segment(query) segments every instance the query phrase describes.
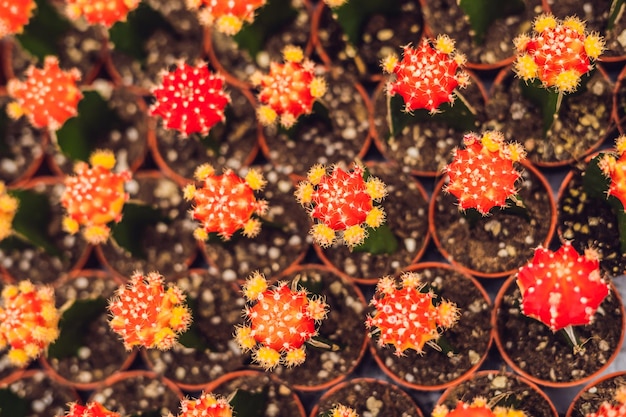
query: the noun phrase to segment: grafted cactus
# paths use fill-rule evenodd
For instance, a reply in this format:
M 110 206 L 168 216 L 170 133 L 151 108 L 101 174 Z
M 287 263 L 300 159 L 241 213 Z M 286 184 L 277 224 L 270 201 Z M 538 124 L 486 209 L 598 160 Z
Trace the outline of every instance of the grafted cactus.
M 330 417 L 358 417 L 358 415 L 355 410 L 351 408 L 341 404 L 337 404 L 330 412 Z
M 119 413 L 108 410 L 103 405 L 96 401 L 91 402 L 84 406 L 77 403 L 70 403 L 70 410 L 66 413 L 64 417 L 122 417 Z
M 22 33 L 24 27 L 29 21 L 33 11 L 36 7 L 36 4 L 34 0 L 0 0 L 0 39 L 8 35 L 17 34 Z
M 176 417 L 195 417 L 199 416 L 206 417 L 233 417 L 233 410 L 231 406 L 225 398 L 219 397 L 209 393 L 202 392 L 198 399 L 192 399 L 186 398 L 181 401 L 181 411 Z M 175 417 L 170 412 L 167 417 Z
M 488 405 L 487 400 L 483 397 L 475 397 L 471 403 L 467 403 L 463 401 L 459 401 L 453 411 L 443 404 L 436 406 L 431 415 L 431 417 L 527 417 L 523 411 L 497 406 L 493 408 Z
M 0 241 L 12 234 L 12 223 L 19 206 L 19 202 L 18 199 L 9 195 L 4 182 L 0 181 Z
M 608 191 L 608 195 L 616 197 L 622 204 L 624 210 L 626 210 L 626 136 L 622 135 L 616 141 L 616 154 L 607 153 L 603 155 L 599 162 L 599 166 L 606 177 L 610 179 L 610 183 Z
M 626 417 L 626 387 L 622 386 L 617 388 L 614 396 L 614 404 L 607 401 L 604 401 L 596 412 L 588 413 L 585 417 Z
M 190 9 L 199 11 L 199 17 L 202 23 L 211 26 L 215 26 L 218 31 L 228 35 L 234 35 L 240 31 L 244 23 L 250 23 L 254 21 L 256 10 L 264 5 L 267 0 L 187 0 L 187 5 Z
M 138 7 L 140 0 L 66 0 L 66 12 L 69 17 L 74 20 L 83 17 L 90 24 L 100 24 L 109 27 L 119 21 L 125 21 L 128 13 Z

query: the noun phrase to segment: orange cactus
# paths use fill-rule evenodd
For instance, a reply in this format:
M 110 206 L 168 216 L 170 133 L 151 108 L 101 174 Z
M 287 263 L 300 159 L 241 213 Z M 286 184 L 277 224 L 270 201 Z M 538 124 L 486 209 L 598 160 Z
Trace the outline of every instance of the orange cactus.
M 262 215 L 267 211 L 267 200 L 256 200 L 254 192 L 262 189 L 266 182 L 261 173 L 255 170 L 249 170 L 244 180 L 236 175 L 232 170 L 228 169 L 221 175 L 216 175 L 213 167 L 207 163 L 197 168 L 195 172 L 195 178 L 203 183 L 201 189 L 192 184 L 187 185 L 184 190 L 184 196 L 186 200 L 194 200 L 195 205 L 192 211 L 193 218 L 201 223 L 194 233 L 197 240 L 206 240 L 209 233 L 217 233 L 225 240 L 229 240 L 236 231 L 241 230 L 245 237 L 255 237 L 260 232 L 261 222 L 251 216 L 255 214 Z
M 331 412 L 330 417 L 358 417 L 358 415 L 355 410 L 349 407 L 340 404 L 336 406 L 331 410 Z
M 86 162 L 78 162 L 74 168 L 75 175 L 65 177 L 65 190 L 61 198 L 61 203 L 66 210 L 67 214 L 63 222 L 64 230 L 72 234 L 76 234 L 83 225 L 83 235 L 88 243 L 97 244 L 105 242 L 109 237 L 110 233 L 109 222 L 119 222 L 122 217 L 122 209 L 129 196 L 125 191 L 125 183 L 131 179 L 131 173 L 127 171 L 116 173 L 111 171 L 116 162 L 115 157 L 111 151 L 95 151 L 90 158 L 91 169 Z
M 0 241 L 12 234 L 12 223 L 19 206 L 19 200 L 9 195 L 4 182 L 0 181 Z
M 307 176 L 307 180 L 300 183 L 295 193 L 298 202 L 304 207 L 308 207 L 311 218 L 319 220 L 312 228 L 311 233 L 315 241 L 323 247 L 328 247 L 336 241 L 336 233 L 341 231 L 341 236 L 345 244 L 351 248 L 362 243 L 367 236 L 366 226 L 376 228 L 383 224 L 385 219 L 385 214 L 383 209 L 373 204 L 382 200 L 386 195 L 387 191 L 384 183 L 374 176 L 364 180 L 364 168 L 358 164 L 354 164 L 352 171 L 347 172 L 336 165 L 328 175 L 327 168 L 321 165 L 313 166 Z
M 525 315 L 535 318 L 548 326 L 553 332 L 567 327 L 590 324 L 598 307 L 609 293 L 609 286 L 601 276 L 598 257 L 594 251 L 589 250 L 582 256 L 577 253 L 570 242 L 566 242 L 560 249 L 554 252 L 542 247 L 536 249 L 532 260 L 520 268 L 517 277 L 517 283 L 520 289 L 522 297 L 522 310 Z
M 8 35 L 22 33 L 24 27 L 28 22 L 36 5 L 35 0 L 0 0 L 0 39 Z
M 380 279 L 377 285 L 375 294 L 370 304 L 376 308 L 375 312 L 367 318 L 366 323 L 367 328 L 372 330 L 371 335 L 378 335 L 378 346 L 392 345 L 396 348 L 395 355 L 402 356 L 406 350 L 412 349 L 419 353 L 423 353 L 424 346 L 428 343 L 435 342 L 439 338 L 441 329 L 447 329 L 455 325 L 459 317 L 459 311 L 455 304 L 446 300 L 442 300 L 437 305 L 433 304 L 436 296 L 432 291 L 422 292 L 424 285 L 420 281 L 419 275 L 415 273 L 404 273 L 401 277 L 402 284 L 399 288 L 394 278 L 387 276 Z
M 616 146 L 617 156 L 609 153 L 603 155 L 599 162 L 599 166 L 602 171 L 611 181 L 609 187 L 608 194 L 613 196 L 620 200 L 625 211 L 626 209 L 626 135 L 623 135 L 616 139 Z
M 403 47 L 403 57 L 400 61 L 397 56 L 391 55 L 382 62 L 383 69 L 386 73 L 395 74 L 395 80 L 389 82 L 387 86 L 387 95 L 392 96 L 397 93 L 401 95 L 404 100 L 406 113 L 419 109 L 425 109 L 434 114 L 442 103 L 453 103 L 455 99 L 454 92 L 457 88 L 465 88 L 469 83 L 469 75 L 461 69 L 465 62 L 465 56 L 456 52 L 454 46 L 454 41 L 445 35 L 440 35 L 434 42 L 425 38 L 417 49 L 408 45 Z
M 250 23 L 254 21 L 256 10 L 266 4 L 266 0 L 232 0 L 228 1 L 204 0 L 187 0 L 187 6 L 193 10 L 199 10 L 199 17 L 202 23 L 209 26 L 215 25 L 218 31 L 228 35 L 234 35 L 240 31 L 244 23 Z
M 477 397 L 470 403 L 466 403 L 462 401 L 458 402 L 454 410 L 450 410 L 446 405 L 437 405 L 433 411 L 430 417 L 525 417 L 525 413 L 522 411 L 498 406 L 493 409 L 488 405 L 486 399 L 483 397 Z
M 517 52 L 517 56 L 514 66 L 514 70 L 520 78 L 527 81 L 539 79 L 545 88 L 554 87 L 557 91 L 565 93 L 573 92 L 577 89 L 581 76 L 593 69 L 593 62 L 602 54 L 604 47 L 604 40 L 596 34 L 588 34 L 582 21 L 574 17 L 569 17 L 561 21 L 549 14 L 544 14 L 536 18 L 533 27 L 535 33 L 531 36 L 524 34 L 517 37 L 514 41 Z
M 185 331 L 191 323 L 191 314 L 188 308 L 184 303 L 186 297 L 178 287 L 172 285 L 165 289 L 163 276 L 156 272 L 152 272 L 146 275 L 137 272 L 130 279 L 129 283 L 118 288 L 114 296 L 109 302 L 109 309 L 111 313 L 110 328 L 122 337 L 126 349 L 130 350 L 135 346 L 140 346 L 165 350 L 170 349 L 176 341 L 179 334 Z
M 474 208 L 482 214 L 486 216 L 493 207 L 505 207 L 507 199 L 517 194 L 515 183 L 521 175 L 515 168 L 513 164 L 525 158 L 525 152 L 519 144 L 505 144 L 503 135 L 498 131 L 485 132 L 482 137 L 472 133 L 466 134 L 463 139 L 465 148 L 453 150 L 453 161 L 444 169 L 449 176 L 449 183 L 444 190 L 454 195 L 458 200 L 460 210 Z
M 82 95 L 76 83 L 82 78 L 80 72 L 76 67 L 66 72 L 60 69 L 58 59 L 48 55 L 44 60 L 43 68 L 39 69 L 32 65 L 25 72 L 27 80 L 10 79 L 7 85 L 7 91 L 10 97 L 14 99 L 7 107 L 7 112 L 10 117 L 16 119 L 25 115 L 33 126 L 39 128 L 48 128 L 52 130 L 57 130 L 70 118 L 77 114 L 77 107 Z
M 259 72 L 254 73 L 251 78 L 252 84 L 260 89 L 258 96 L 260 104 L 257 113 L 260 122 L 264 125 L 273 125 L 278 118 L 281 125 L 287 128 L 291 127 L 301 115 L 311 113 L 314 102 L 326 93 L 326 84 L 323 78 L 315 76 L 315 70 L 313 62 L 305 58 L 301 49 L 295 46 L 286 46 L 283 51 L 284 63 L 282 64 L 271 62 L 269 74 L 264 75 Z
M 106 409 L 103 405 L 96 401 L 91 402 L 84 406 L 77 403 L 71 403 L 69 412 L 63 417 L 121 417 L 121 414 Z
M 269 288 L 266 278 L 256 271 L 246 282 L 243 289 L 244 296 L 251 303 L 255 304 L 251 307 L 246 307 L 245 315 L 250 324 L 237 327 L 235 337 L 237 342 L 244 351 L 253 351 L 253 360 L 267 370 L 271 370 L 280 363 L 290 367 L 303 363 L 306 358 L 304 344 L 317 334 L 316 324 L 326 317 L 327 306 L 321 299 L 309 296 L 305 290 L 296 290 L 287 286 L 285 282 L 279 282 L 276 286 Z
M 586 414 L 586 417 L 626 417 L 626 387 L 622 386 L 622 387 L 617 388 L 614 396 L 615 404 L 611 404 L 610 402 L 606 401 L 602 404 L 596 412 Z
M 138 7 L 140 0 L 66 0 L 66 12 L 69 18 L 75 20 L 83 16 L 90 25 L 101 24 L 109 28 L 118 21 L 125 21 L 128 13 Z
M 233 410 L 231 406 L 225 398 L 219 397 L 209 393 L 202 392 L 200 397 L 196 400 L 188 399 L 183 399 L 181 402 L 181 413 L 176 417 L 194 417 L 198 416 L 207 417 L 233 417 Z M 170 412 L 167 417 L 174 417 Z
M 32 360 L 37 358 L 59 335 L 58 323 L 61 316 L 55 306 L 54 291 L 49 287 L 37 287 L 29 281 L 23 281 L 16 285 L 7 285 L 2 292 L 2 303 L 0 307 L 0 350 L 9 349 L 8 356 L 10 363 L 17 367 L 24 367 Z

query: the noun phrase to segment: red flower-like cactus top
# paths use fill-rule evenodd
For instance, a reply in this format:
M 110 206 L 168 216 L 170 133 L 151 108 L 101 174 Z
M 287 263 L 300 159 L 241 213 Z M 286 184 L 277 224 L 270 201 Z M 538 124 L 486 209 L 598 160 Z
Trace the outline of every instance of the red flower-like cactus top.
M 180 62 L 174 70 L 170 72 L 165 71 L 161 74 L 162 82 L 159 86 L 153 88 L 152 93 L 157 100 L 150 108 L 150 115 L 160 116 L 163 120 L 165 129 L 174 129 L 181 132 L 186 137 L 194 132 L 203 135 L 207 135 L 212 127 L 225 120 L 224 109 L 230 102 L 230 97 L 224 90 L 224 80 L 222 76 L 210 72 L 207 65 L 203 63 L 193 66 Z
M 119 21 L 125 21 L 128 13 L 138 7 L 140 0 L 66 0 L 66 13 L 71 19 L 76 20 L 83 16 L 89 24 L 100 24 L 109 27 Z
M 111 315 L 110 328 L 122 337 L 126 349 L 130 350 L 135 346 L 165 350 L 170 349 L 176 341 L 179 334 L 185 331 L 191 323 L 192 318 L 188 307 L 184 304 L 186 297 L 178 287 L 172 285 L 165 289 L 163 276 L 156 272 L 152 272 L 146 275 L 137 272 L 132 276 L 127 284 L 119 287 L 116 291 L 114 296 L 109 302 L 109 308 Z
M 76 115 L 78 104 L 83 97 L 76 83 L 82 78 L 80 72 L 76 67 L 66 72 L 60 69 L 58 59 L 48 55 L 44 60 L 44 65 L 42 69 L 38 69 L 33 65 L 29 66 L 25 73 L 27 78 L 24 82 L 14 78 L 7 83 L 7 91 L 10 97 L 14 99 L 7 107 L 7 112 L 10 117 L 16 119 L 24 114 L 35 128 L 48 128 L 52 130 L 57 130 L 70 118 Z
M 395 80 L 389 82 L 387 86 L 387 95 L 392 96 L 397 93 L 401 95 L 405 104 L 405 111 L 410 112 L 419 109 L 425 109 L 432 113 L 436 113 L 441 103 L 453 103 L 455 99 L 454 92 L 457 87 L 464 88 L 469 84 L 469 75 L 461 69 L 465 62 L 465 56 L 456 52 L 454 46 L 454 41 L 445 35 L 441 35 L 433 42 L 425 38 L 418 47 L 414 48 L 409 45 L 403 47 L 403 57 L 400 61 L 397 56 L 391 55 L 384 60 L 382 65 L 385 72 L 395 75 Z
M 520 269 L 517 275 L 517 283 L 520 289 L 522 298 L 522 311 L 525 315 L 535 318 L 548 326 L 553 332 L 569 326 L 586 325 L 591 323 L 598 307 L 609 293 L 609 285 L 601 278 L 598 256 L 590 249 L 584 255 L 580 256 L 568 241 L 560 248 L 555 253 L 542 247 L 536 249 L 532 260 Z
M 525 152 L 519 143 L 505 144 L 503 135 L 496 131 L 485 132 L 482 137 L 470 132 L 463 137 L 464 149 L 454 149 L 453 154 L 453 160 L 445 169 L 450 181 L 444 190 L 457 197 L 460 210 L 474 208 L 482 214 L 486 216 L 493 207 L 505 207 L 507 199 L 517 194 L 515 183 L 521 175 L 515 168 L 513 164 L 525 158 Z
M 610 402 L 606 401 L 602 404 L 596 412 L 586 414 L 586 417 L 626 417 L 626 386 L 622 386 L 617 388 L 614 396 L 615 404 L 611 404 Z
M 445 405 L 437 405 L 433 411 L 430 417 L 526 417 L 525 412 L 509 408 L 499 406 L 492 409 L 487 403 L 487 400 L 483 397 L 475 397 L 471 404 L 460 400 L 452 411 Z
M 437 296 L 431 291 L 424 291 L 425 285 L 421 283 L 419 275 L 415 273 L 405 273 L 401 276 L 402 286 L 398 287 L 395 279 L 387 276 L 380 279 L 377 285 L 375 295 L 371 301 L 371 305 L 375 307 L 375 312 L 367 318 L 366 325 L 368 329 L 373 329 L 372 335 L 378 334 L 378 346 L 394 345 L 396 355 L 402 356 L 406 350 L 412 349 L 421 354 L 426 343 L 436 342 L 440 335 L 440 329 L 447 329 L 456 324 L 460 315 L 455 303 L 445 300 L 441 300 L 435 305 L 434 301 Z
M 195 172 L 195 178 L 202 183 L 202 188 L 197 188 L 192 184 L 187 185 L 184 190 L 184 196 L 186 200 L 194 200 L 195 205 L 192 211 L 193 218 L 199 221 L 200 225 L 193 234 L 197 240 L 206 240 L 210 233 L 217 233 L 225 240 L 229 240 L 236 231 L 241 230 L 243 235 L 247 237 L 255 237 L 260 232 L 261 222 L 251 215 L 263 215 L 267 210 L 267 201 L 255 198 L 254 192 L 263 188 L 266 182 L 261 173 L 255 170 L 249 170 L 244 180 L 231 170 L 227 168 L 222 175 L 216 175 L 213 167 L 207 163 L 198 167 Z
M 517 56 L 514 68 L 519 77 L 528 81 L 538 78 L 546 88 L 554 87 L 561 92 L 568 93 L 576 90 L 582 76 L 592 69 L 592 60 L 597 59 L 604 49 L 604 41 L 599 35 L 586 33 L 585 24 L 573 16 L 560 21 L 548 13 L 540 16 L 535 20 L 533 28 L 536 33 L 531 36 L 524 34 L 517 37 L 514 41 L 517 52 Z
M 602 171 L 610 180 L 608 194 L 613 196 L 620 200 L 625 211 L 626 209 L 626 135 L 623 135 L 616 139 L 616 144 L 617 158 L 615 155 L 608 153 L 603 155 L 599 162 L 599 166 Z
M 266 4 L 266 0 L 186 0 L 187 5 L 190 9 L 199 10 L 199 18 L 202 23 L 209 26 L 215 25 L 217 30 L 227 35 L 235 35 L 240 31 L 244 23 L 250 23 L 254 21 L 256 10 Z
M 106 409 L 103 405 L 96 401 L 91 402 L 84 406 L 77 403 L 71 403 L 69 412 L 63 417 L 121 417 L 121 414 Z
M 312 227 L 311 233 L 315 241 L 324 248 L 333 244 L 336 239 L 336 232 L 341 232 L 344 243 L 351 248 L 362 243 L 367 236 L 366 226 L 376 228 L 383 224 L 385 219 L 384 209 L 373 204 L 382 200 L 386 195 L 387 191 L 384 183 L 377 178 L 371 176 L 365 181 L 364 176 L 364 167 L 355 163 L 352 170 L 348 172 L 337 166 L 333 167 L 331 173 L 327 173 L 327 168 L 321 165 L 317 165 L 311 168 L 307 176 L 307 181 L 300 182 L 295 193 L 298 202 L 305 207 L 309 207 L 309 216 L 320 221 Z
M 202 392 L 200 397 L 197 399 L 183 399 L 181 402 L 181 411 L 177 417 L 233 417 L 233 410 L 231 406 L 225 398 L 219 397 L 209 393 Z M 174 417 L 170 412 L 167 417 Z
M 61 198 L 61 202 L 67 213 L 63 223 L 64 230 L 72 234 L 76 233 L 83 225 L 83 235 L 88 242 L 92 244 L 104 243 L 110 237 L 110 229 L 107 223 L 120 221 L 122 217 L 122 209 L 129 196 L 125 189 L 125 185 L 131 178 L 131 174 L 128 170 L 119 173 L 111 172 L 116 162 L 115 157 L 111 151 L 95 151 L 90 158 L 91 168 L 86 162 L 78 162 L 74 168 L 74 174 L 65 178 L 65 190 Z
M 283 51 L 284 63 L 271 62 L 269 74 L 264 75 L 259 72 L 254 73 L 251 78 L 252 85 L 259 87 L 258 99 L 261 104 L 257 111 L 259 121 L 264 125 L 272 125 L 279 118 L 281 125 L 287 128 L 291 127 L 301 115 L 311 113 L 315 100 L 323 96 L 326 91 L 326 84 L 323 78 L 315 76 L 315 66 L 313 62 L 305 58 L 300 47 L 292 46 L 286 46 Z
M 0 0 L 0 39 L 8 35 L 22 33 L 24 27 L 28 22 L 32 14 L 32 11 L 36 8 L 36 4 L 34 0 Z
M 16 285 L 7 285 L 2 292 L 2 302 L 0 306 L 0 350 L 9 349 L 8 356 L 9 362 L 16 367 L 24 367 L 32 360 L 38 357 L 52 342 L 56 340 L 59 334 L 58 324 L 60 315 L 55 306 L 54 291 L 49 287 L 37 287 L 29 281 L 23 281 Z
M 0 181 L 0 241 L 12 234 L 12 223 L 19 206 L 19 203 L 18 199 L 9 195 L 4 182 Z
M 306 359 L 304 344 L 317 334 L 316 324 L 326 317 L 328 306 L 319 298 L 310 296 L 305 290 L 290 288 L 283 281 L 270 288 L 264 276 L 257 272 L 248 278 L 243 289 L 244 296 L 250 302 L 255 304 L 251 307 L 246 307 L 245 314 L 249 324 L 238 327 L 235 336 L 238 343 L 244 351 L 253 350 L 253 360 L 267 370 L 274 369 L 280 362 L 289 367 L 303 363 Z
M 359 417 L 355 410 L 349 407 L 345 406 L 341 404 L 337 404 L 330 412 L 330 417 Z

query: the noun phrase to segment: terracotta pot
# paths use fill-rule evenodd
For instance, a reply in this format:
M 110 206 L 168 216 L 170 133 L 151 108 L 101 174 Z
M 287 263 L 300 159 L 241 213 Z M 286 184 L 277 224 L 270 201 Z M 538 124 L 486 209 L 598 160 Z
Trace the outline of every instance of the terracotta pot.
M 556 204 L 549 184 L 544 176 L 531 163 L 523 162 L 522 166 L 524 170 L 519 194 L 529 210 L 531 221 L 524 223 L 520 217 L 495 211 L 493 215 L 478 220 L 473 231 L 464 220 L 463 215 L 457 211 L 457 202 L 454 196 L 441 192 L 449 177 L 445 176 L 438 181 L 431 197 L 429 209 L 429 223 L 431 235 L 440 253 L 455 266 L 468 274 L 483 278 L 501 278 L 511 275 L 533 255 L 535 247 L 541 244 L 545 246 L 551 241 L 556 225 Z M 499 259 L 495 270 L 487 265 L 473 265 L 468 262 L 481 262 L 497 256 Z M 458 216 L 457 220 L 450 220 L 449 224 L 443 225 L 440 220 L 444 209 L 451 216 Z M 474 251 L 466 255 L 471 260 L 466 262 L 457 258 L 469 250 Z M 517 230 L 509 230 L 507 235 L 500 236 L 499 226 Z M 532 178 L 532 189 L 528 189 L 524 184 Z M 465 238 L 476 236 L 479 231 L 482 236 L 469 241 Z M 512 247 L 511 242 L 517 243 L 517 247 Z M 525 224 L 530 226 L 522 229 Z M 447 237 L 441 236 L 445 232 Z
M 621 298 L 614 285 L 610 282 L 611 292 L 598 310 L 595 322 L 586 326 L 576 326 L 574 330 L 578 338 L 585 340 L 584 347 L 589 353 L 576 354 L 566 338 L 552 332 L 548 327 L 536 320 L 522 315 L 519 304 L 521 299 L 514 275 L 508 279 L 497 294 L 493 316 L 493 325 L 495 333 L 495 342 L 504 361 L 517 373 L 537 384 L 549 387 L 559 388 L 570 387 L 587 383 L 602 373 L 619 354 L 623 341 L 626 322 L 624 318 L 626 314 Z M 504 335 L 508 326 L 529 336 L 523 349 L 528 352 L 544 351 L 537 363 L 537 356 L 524 357 L 522 352 L 518 353 L 513 352 Z M 618 328 L 614 329 L 606 329 L 598 325 L 607 322 L 615 323 Z M 618 317 L 621 322 L 616 324 Z M 513 321 L 518 316 L 519 320 Z
M 540 417 L 558 417 L 558 412 L 548 396 L 534 383 L 523 377 L 507 372 L 492 370 L 478 371 L 472 378 L 445 390 L 436 405 L 444 404 L 453 410 L 460 400 L 468 402 L 478 396 L 484 396 L 488 402 L 500 398 L 505 401 L 519 404 L 517 409 L 525 412 L 527 416 Z
M 422 184 L 414 178 L 402 172 L 402 168 L 390 163 L 378 163 L 368 162 L 367 167 L 371 174 L 380 178 L 386 185 L 389 193 L 380 205 L 385 208 L 386 222 L 398 240 L 398 250 L 392 254 L 375 254 L 350 251 L 347 246 L 341 243 L 329 248 L 322 248 L 318 244 L 314 244 L 315 251 L 322 262 L 343 278 L 362 284 L 376 284 L 382 276 L 395 273 L 410 265 L 418 262 L 424 254 L 428 245 L 429 238 L 428 223 L 428 196 Z
M 423 413 L 410 396 L 400 388 L 384 380 L 369 378 L 355 378 L 340 383 L 332 387 L 321 396 L 314 405 L 309 417 L 317 417 L 322 413 L 328 412 L 338 404 L 354 408 L 358 415 L 374 415 L 373 411 L 377 410 L 379 416 L 424 417 Z
M 626 385 L 626 371 L 618 371 L 603 376 L 591 382 L 587 385 L 576 395 L 566 413 L 566 417 L 584 417 L 593 412 L 597 412 L 603 402 L 608 402 L 614 405 L 614 395 L 617 389 Z
M 401 357 L 396 356 L 392 346 L 379 346 L 376 340 L 370 338 L 370 350 L 380 368 L 395 382 L 407 388 L 422 391 L 439 391 L 455 385 L 469 378 L 479 369 L 486 359 L 492 343 L 492 327 L 491 323 L 492 307 L 489 296 L 477 280 L 446 263 L 432 262 L 425 262 L 405 267 L 404 271 L 417 273 L 424 284 L 428 284 L 441 298 L 454 302 L 460 310 L 460 320 L 452 327 L 443 331 L 442 336 L 455 352 L 454 358 L 450 358 L 430 346 L 425 346 L 423 355 L 411 350 L 405 351 Z

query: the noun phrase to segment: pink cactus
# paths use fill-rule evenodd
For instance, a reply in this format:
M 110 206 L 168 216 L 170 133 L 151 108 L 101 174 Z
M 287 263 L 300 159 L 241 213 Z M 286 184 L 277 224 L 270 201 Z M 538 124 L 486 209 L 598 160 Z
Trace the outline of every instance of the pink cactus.
M 57 130 L 70 118 L 77 114 L 78 103 L 82 99 L 82 95 L 77 84 L 81 77 L 80 71 L 76 67 L 66 72 L 60 69 L 58 59 L 48 55 L 44 60 L 44 67 L 40 70 L 31 64 L 25 72 L 27 80 L 10 79 L 7 85 L 7 91 L 10 97 L 14 99 L 7 107 L 7 112 L 9 116 L 15 119 L 25 115 L 33 126 L 39 128 L 48 128 L 52 130 Z
M 0 181 L 0 241 L 12 234 L 12 223 L 19 206 L 19 203 L 18 199 L 9 195 L 4 182 Z
M 553 332 L 567 327 L 590 324 L 598 307 L 609 293 L 609 287 L 600 274 L 598 255 L 593 251 L 588 249 L 584 255 L 579 255 L 570 243 L 566 242 L 561 248 L 554 252 L 542 247 L 536 249 L 533 259 L 520 269 L 517 276 L 517 283 L 520 289 L 522 297 L 522 310 L 525 315 L 535 318 L 549 327 Z
M 73 403 L 69 404 L 71 410 L 63 417 L 123 417 L 119 413 L 107 410 L 103 405 L 96 401 L 91 402 L 84 406 L 77 403 Z
M 395 279 L 387 276 L 380 279 L 377 285 L 375 295 L 370 304 L 376 308 L 375 312 L 367 318 L 366 325 L 368 329 L 372 329 L 372 334 L 378 335 L 378 346 L 392 345 L 396 348 L 395 355 L 402 356 L 406 350 L 412 349 L 419 353 L 423 353 L 424 346 L 429 343 L 436 342 L 442 329 L 447 329 L 455 325 L 460 315 L 458 309 L 454 303 L 443 299 L 435 306 L 434 301 L 436 295 L 431 291 L 424 291 L 424 285 L 420 281 L 419 275 L 415 273 L 404 273 L 401 278 L 402 283 L 399 288 Z
M 444 405 L 437 405 L 433 411 L 430 417 L 526 417 L 525 412 L 509 408 L 501 407 L 500 406 L 493 408 L 487 404 L 487 400 L 483 397 L 476 397 L 470 404 L 463 401 L 459 401 L 453 411 Z
M 245 314 L 248 324 L 236 328 L 236 340 L 244 351 L 253 351 L 253 360 L 267 370 L 273 369 L 280 363 L 290 367 L 303 363 L 306 358 L 304 344 L 317 335 L 316 324 L 326 317 L 328 306 L 320 299 L 316 297 L 310 297 L 304 289 L 298 290 L 288 287 L 286 283 L 281 282 L 272 287 L 268 287 L 268 283 L 264 276 L 256 272 L 246 280 L 243 290 L 244 295 L 249 302 L 254 304 L 250 307 L 246 307 Z
M 202 23 L 209 26 L 215 26 L 218 31 L 228 35 L 234 35 L 240 31 L 244 23 L 250 23 L 254 21 L 256 10 L 265 5 L 266 0 L 231 0 L 227 1 L 215 0 L 187 0 L 187 6 L 193 10 L 199 10 L 199 17 Z
M 616 155 L 609 153 L 604 154 L 599 163 L 600 168 L 605 175 L 611 180 L 610 184 L 608 194 L 613 196 L 620 200 L 625 211 L 626 209 L 626 135 L 622 135 L 616 139 Z
M 84 17 L 87 22 L 92 25 L 97 24 L 101 24 L 109 28 L 118 21 L 125 21 L 128 13 L 138 7 L 140 0 L 66 0 L 66 12 L 69 17 L 74 20 Z
M 445 35 L 441 35 L 434 41 L 425 38 L 416 49 L 408 45 L 403 47 L 403 57 L 400 61 L 397 56 L 391 55 L 384 60 L 382 65 L 385 72 L 396 76 L 387 86 L 387 95 L 392 96 L 397 93 L 401 95 L 404 100 L 406 113 L 419 109 L 425 109 L 432 113 L 436 112 L 442 103 L 453 103 L 455 99 L 454 92 L 457 88 L 465 88 L 469 83 L 469 75 L 462 68 L 465 62 L 465 56 L 456 52 L 454 46 L 454 41 Z
M 241 230 L 243 235 L 247 237 L 255 237 L 260 232 L 261 222 L 252 215 L 263 215 L 267 210 L 267 200 L 259 200 L 254 196 L 254 192 L 262 189 L 266 182 L 261 173 L 255 170 L 249 170 L 244 180 L 228 168 L 222 175 L 216 175 L 213 167 L 206 163 L 196 169 L 195 176 L 197 180 L 202 182 L 202 188 L 197 188 L 192 184 L 187 185 L 184 190 L 184 197 L 188 200 L 194 200 L 195 204 L 192 213 L 193 218 L 199 221 L 200 225 L 193 235 L 199 240 L 206 240 L 210 233 L 217 233 L 225 240 L 229 240 L 236 231 Z
M 344 242 L 350 249 L 362 243 L 367 236 L 366 227 L 376 228 L 384 223 L 385 214 L 383 209 L 373 204 L 382 200 L 386 195 L 386 188 L 384 183 L 374 176 L 364 180 L 364 167 L 355 163 L 349 173 L 336 165 L 329 174 L 326 167 L 319 165 L 312 167 L 307 176 L 307 181 L 300 182 L 295 194 L 299 203 L 308 208 L 311 218 L 320 221 L 312 227 L 311 233 L 315 241 L 323 247 L 328 247 L 336 241 L 336 235 L 339 231 Z
M 219 397 L 209 393 L 202 392 L 200 397 L 197 399 L 183 399 L 181 402 L 181 413 L 179 413 L 177 417 L 233 417 L 233 410 L 231 406 L 225 398 Z M 174 417 L 170 412 L 167 417 Z
M 602 404 L 596 412 L 586 414 L 586 417 L 626 417 L 626 387 L 622 386 L 617 388 L 614 396 L 615 404 L 611 404 L 610 402 L 606 401 Z
M 444 169 L 449 177 L 449 182 L 444 191 L 451 193 L 458 199 L 460 210 L 473 208 L 486 216 L 493 207 L 506 207 L 507 199 L 517 194 L 515 183 L 522 176 L 514 167 L 514 162 L 518 162 L 525 158 L 525 152 L 521 146 L 514 143 L 505 145 L 503 135 L 495 130 L 479 136 L 473 133 L 466 134 L 463 139 L 465 149 L 454 149 L 453 154 L 453 161 Z
M 8 35 L 17 34 L 22 33 L 24 27 L 28 22 L 36 5 L 35 0 L 0 0 L 0 39 Z
M 129 282 L 117 289 L 115 295 L 109 302 L 109 309 L 111 313 L 110 328 L 121 336 L 127 350 L 131 350 L 135 346 L 165 350 L 170 349 L 176 341 L 179 334 L 185 331 L 191 323 L 191 314 L 188 308 L 184 303 L 186 297 L 178 287 L 172 285 L 165 289 L 163 276 L 156 272 L 152 272 L 146 275 L 137 272 L 131 277 Z
M 271 62 L 269 74 L 264 75 L 259 72 L 254 73 L 251 78 L 252 84 L 260 89 L 258 99 L 261 104 L 257 112 L 259 120 L 263 125 L 272 125 L 278 118 L 281 125 L 287 128 L 291 127 L 297 120 L 302 115 L 311 113 L 314 102 L 326 93 L 326 84 L 323 78 L 315 76 L 315 67 L 312 61 L 305 58 L 301 49 L 295 46 L 286 46 L 283 51 L 284 63 L 280 64 L 275 62 Z
M 152 93 L 157 100 L 150 108 L 150 114 L 163 118 L 165 128 L 179 131 L 186 137 L 191 134 L 196 133 L 207 135 L 212 127 L 225 120 L 224 109 L 230 102 L 230 97 L 224 90 L 224 80 L 222 76 L 210 72 L 206 64 L 202 63 L 192 66 L 180 61 L 172 72 L 165 72 L 161 73 L 162 83 L 153 89 Z

